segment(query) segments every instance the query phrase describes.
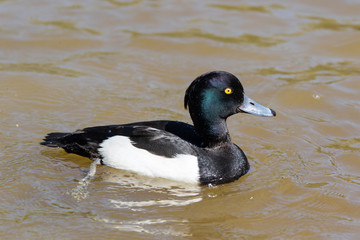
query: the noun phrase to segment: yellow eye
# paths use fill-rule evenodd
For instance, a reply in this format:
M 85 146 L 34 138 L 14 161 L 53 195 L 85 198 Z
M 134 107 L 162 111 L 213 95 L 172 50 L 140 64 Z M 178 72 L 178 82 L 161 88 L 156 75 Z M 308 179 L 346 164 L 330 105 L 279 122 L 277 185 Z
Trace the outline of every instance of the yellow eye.
M 227 88 L 223 91 L 227 94 L 231 94 L 232 93 L 232 89 L 231 88 Z

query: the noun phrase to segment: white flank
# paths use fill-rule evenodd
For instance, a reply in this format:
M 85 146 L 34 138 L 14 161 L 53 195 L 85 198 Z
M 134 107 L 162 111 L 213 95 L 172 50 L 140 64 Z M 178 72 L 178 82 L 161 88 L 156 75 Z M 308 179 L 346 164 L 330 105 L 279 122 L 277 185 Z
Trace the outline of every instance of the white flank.
M 103 158 L 103 164 L 114 168 L 134 171 L 141 174 L 152 177 L 160 177 L 180 181 L 192 183 L 199 183 L 199 170 L 197 157 L 192 155 L 179 154 L 173 158 L 162 157 L 151 153 L 143 149 L 137 148 L 131 144 L 130 138 L 123 136 L 114 136 L 101 143 L 99 151 Z

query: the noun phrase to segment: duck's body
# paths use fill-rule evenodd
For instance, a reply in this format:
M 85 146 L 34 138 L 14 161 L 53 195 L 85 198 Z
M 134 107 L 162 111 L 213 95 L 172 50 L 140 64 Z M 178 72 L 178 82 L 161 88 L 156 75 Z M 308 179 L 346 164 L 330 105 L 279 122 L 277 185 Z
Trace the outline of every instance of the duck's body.
M 61 147 L 68 152 L 98 160 L 105 165 L 116 168 L 134 171 L 148 176 L 165 178 L 187 182 L 206 184 L 216 184 L 234 181 L 247 172 L 249 168 L 247 158 L 241 149 L 231 141 L 226 124 L 226 117 L 239 112 L 245 112 L 265 116 L 275 116 L 275 112 L 258 104 L 247 98 L 238 79 L 230 73 L 219 71 L 204 74 L 195 79 L 186 91 L 185 98 L 185 107 L 189 106 L 189 110 L 195 126 L 181 122 L 164 120 L 133 123 L 121 125 L 100 126 L 87 128 L 70 133 L 49 133 L 41 144 L 51 147 Z
M 240 148 L 231 142 L 227 142 L 214 148 L 201 147 L 202 143 L 200 138 L 193 126 L 182 122 L 170 121 L 155 121 L 143 122 L 120 125 L 100 126 L 87 128 L 71 133 L 50 133 L 45 140 L 46 145 L 52 147 L 63 147 L 67 152 L 76 154 L 93 159 L 99 159 L 102 164 L 115 168 L 135 171 L 148 176 L 161 177 L 188 182 L 205 184 L 210 183 L 218 184 L 228 182 L 237 179 L 242 175 L 246 173 L 249 167 L 246 157 Z

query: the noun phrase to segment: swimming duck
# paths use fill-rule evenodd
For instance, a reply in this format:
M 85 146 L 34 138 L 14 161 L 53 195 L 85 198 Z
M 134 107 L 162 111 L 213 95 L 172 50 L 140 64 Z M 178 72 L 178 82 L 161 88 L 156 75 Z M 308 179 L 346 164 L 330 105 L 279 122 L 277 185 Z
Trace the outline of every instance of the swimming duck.
M 249 171 L 249 163 L 243 151 L 235 144 L 231 140 L 225 120 L 230 116 L 237 113 L 247 113 L 262 116 L 276 116 L 275 111 L 257 103 L 245 95 L 243 87 L 237 77 L 230 73 L 223 71 L 212 71 L 197 77 L 186 90 L 183 106 L 188 107 L 194 126 L 183 122 L 163 120 L 139 122 L 119 125 L 95 126 L 67 133 L 57 132 L 49 133 L 40 144 L 50 147 L 63 148 L 66 152 L 80 155 L 110 167 L 128 170 L 152 177 L 159 177 L 186 182 L 201 184 L 221 184 L 236 180 Z

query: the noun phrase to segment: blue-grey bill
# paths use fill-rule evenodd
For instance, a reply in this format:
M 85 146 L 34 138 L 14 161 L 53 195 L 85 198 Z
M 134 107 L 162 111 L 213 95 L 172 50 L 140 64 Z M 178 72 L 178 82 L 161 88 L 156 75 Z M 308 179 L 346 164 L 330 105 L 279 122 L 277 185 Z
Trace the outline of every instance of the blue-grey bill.
M 260 116 L 269 117 L 276 116 L 276 112 L 273 110 L 269 108 L 257 103 L 248 97 L 244 94 L 244 100 L 242 104 L 238 107 L 241 112 L 243 112 Z

